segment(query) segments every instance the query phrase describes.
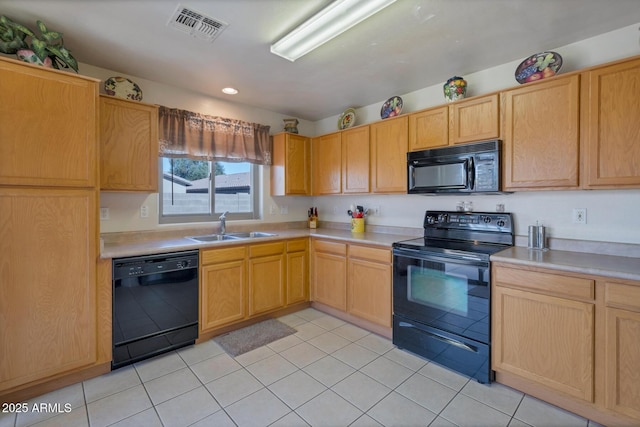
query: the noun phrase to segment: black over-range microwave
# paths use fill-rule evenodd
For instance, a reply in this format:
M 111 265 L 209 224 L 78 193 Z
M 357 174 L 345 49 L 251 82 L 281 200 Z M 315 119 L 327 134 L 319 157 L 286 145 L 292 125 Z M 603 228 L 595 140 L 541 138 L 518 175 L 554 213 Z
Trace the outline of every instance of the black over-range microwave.
M 492 193 L 501 191 L 500 167 L 501 147 L 501 140 L 491 140 L 412 152 L 407 153 L 408 165 L 408 194 L 429 194 Z

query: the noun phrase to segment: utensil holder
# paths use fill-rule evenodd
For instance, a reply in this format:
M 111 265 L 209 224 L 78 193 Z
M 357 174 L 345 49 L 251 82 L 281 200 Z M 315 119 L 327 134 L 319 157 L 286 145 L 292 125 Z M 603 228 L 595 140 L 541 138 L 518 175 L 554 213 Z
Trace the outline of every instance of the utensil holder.
M 360 233 L 361 233 L 365 232 L 365 225 L 364 218 L 352 218 L 351 221 L 351 232 Z

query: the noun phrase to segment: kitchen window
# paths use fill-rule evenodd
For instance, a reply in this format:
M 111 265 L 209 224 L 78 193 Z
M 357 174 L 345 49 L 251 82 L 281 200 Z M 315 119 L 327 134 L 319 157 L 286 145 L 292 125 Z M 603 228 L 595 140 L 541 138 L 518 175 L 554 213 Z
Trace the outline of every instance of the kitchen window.
M 229 162 L 197 160 L 186 158 L 160 157 L 160 172 L 159 223 L 183 223 L 217 221 L 221 214 L 228 211 L 227 218 L 233 220 L 259 218 L 259 199 L 258 194 L 260 165 L 244 162 Z

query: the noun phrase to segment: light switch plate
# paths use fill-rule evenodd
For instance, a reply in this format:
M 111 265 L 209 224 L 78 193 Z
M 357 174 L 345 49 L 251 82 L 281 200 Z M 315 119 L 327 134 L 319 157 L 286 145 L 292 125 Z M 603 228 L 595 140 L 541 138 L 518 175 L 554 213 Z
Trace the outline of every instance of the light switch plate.
M 100 210 L 100 220 L 109 220 L 109 208 L 105 207 L 101 207 Z

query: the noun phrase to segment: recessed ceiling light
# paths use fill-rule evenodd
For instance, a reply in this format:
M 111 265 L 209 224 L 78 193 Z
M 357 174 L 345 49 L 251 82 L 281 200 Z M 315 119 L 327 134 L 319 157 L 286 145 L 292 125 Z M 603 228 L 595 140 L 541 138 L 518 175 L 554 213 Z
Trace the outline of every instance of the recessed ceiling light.
M 234 95 L 238 93 L 238 90 L 234 88 L 230 87 L 225 87 L 227 88 L 223 88 L 222 91 L 223 93 L 231 95 Z

